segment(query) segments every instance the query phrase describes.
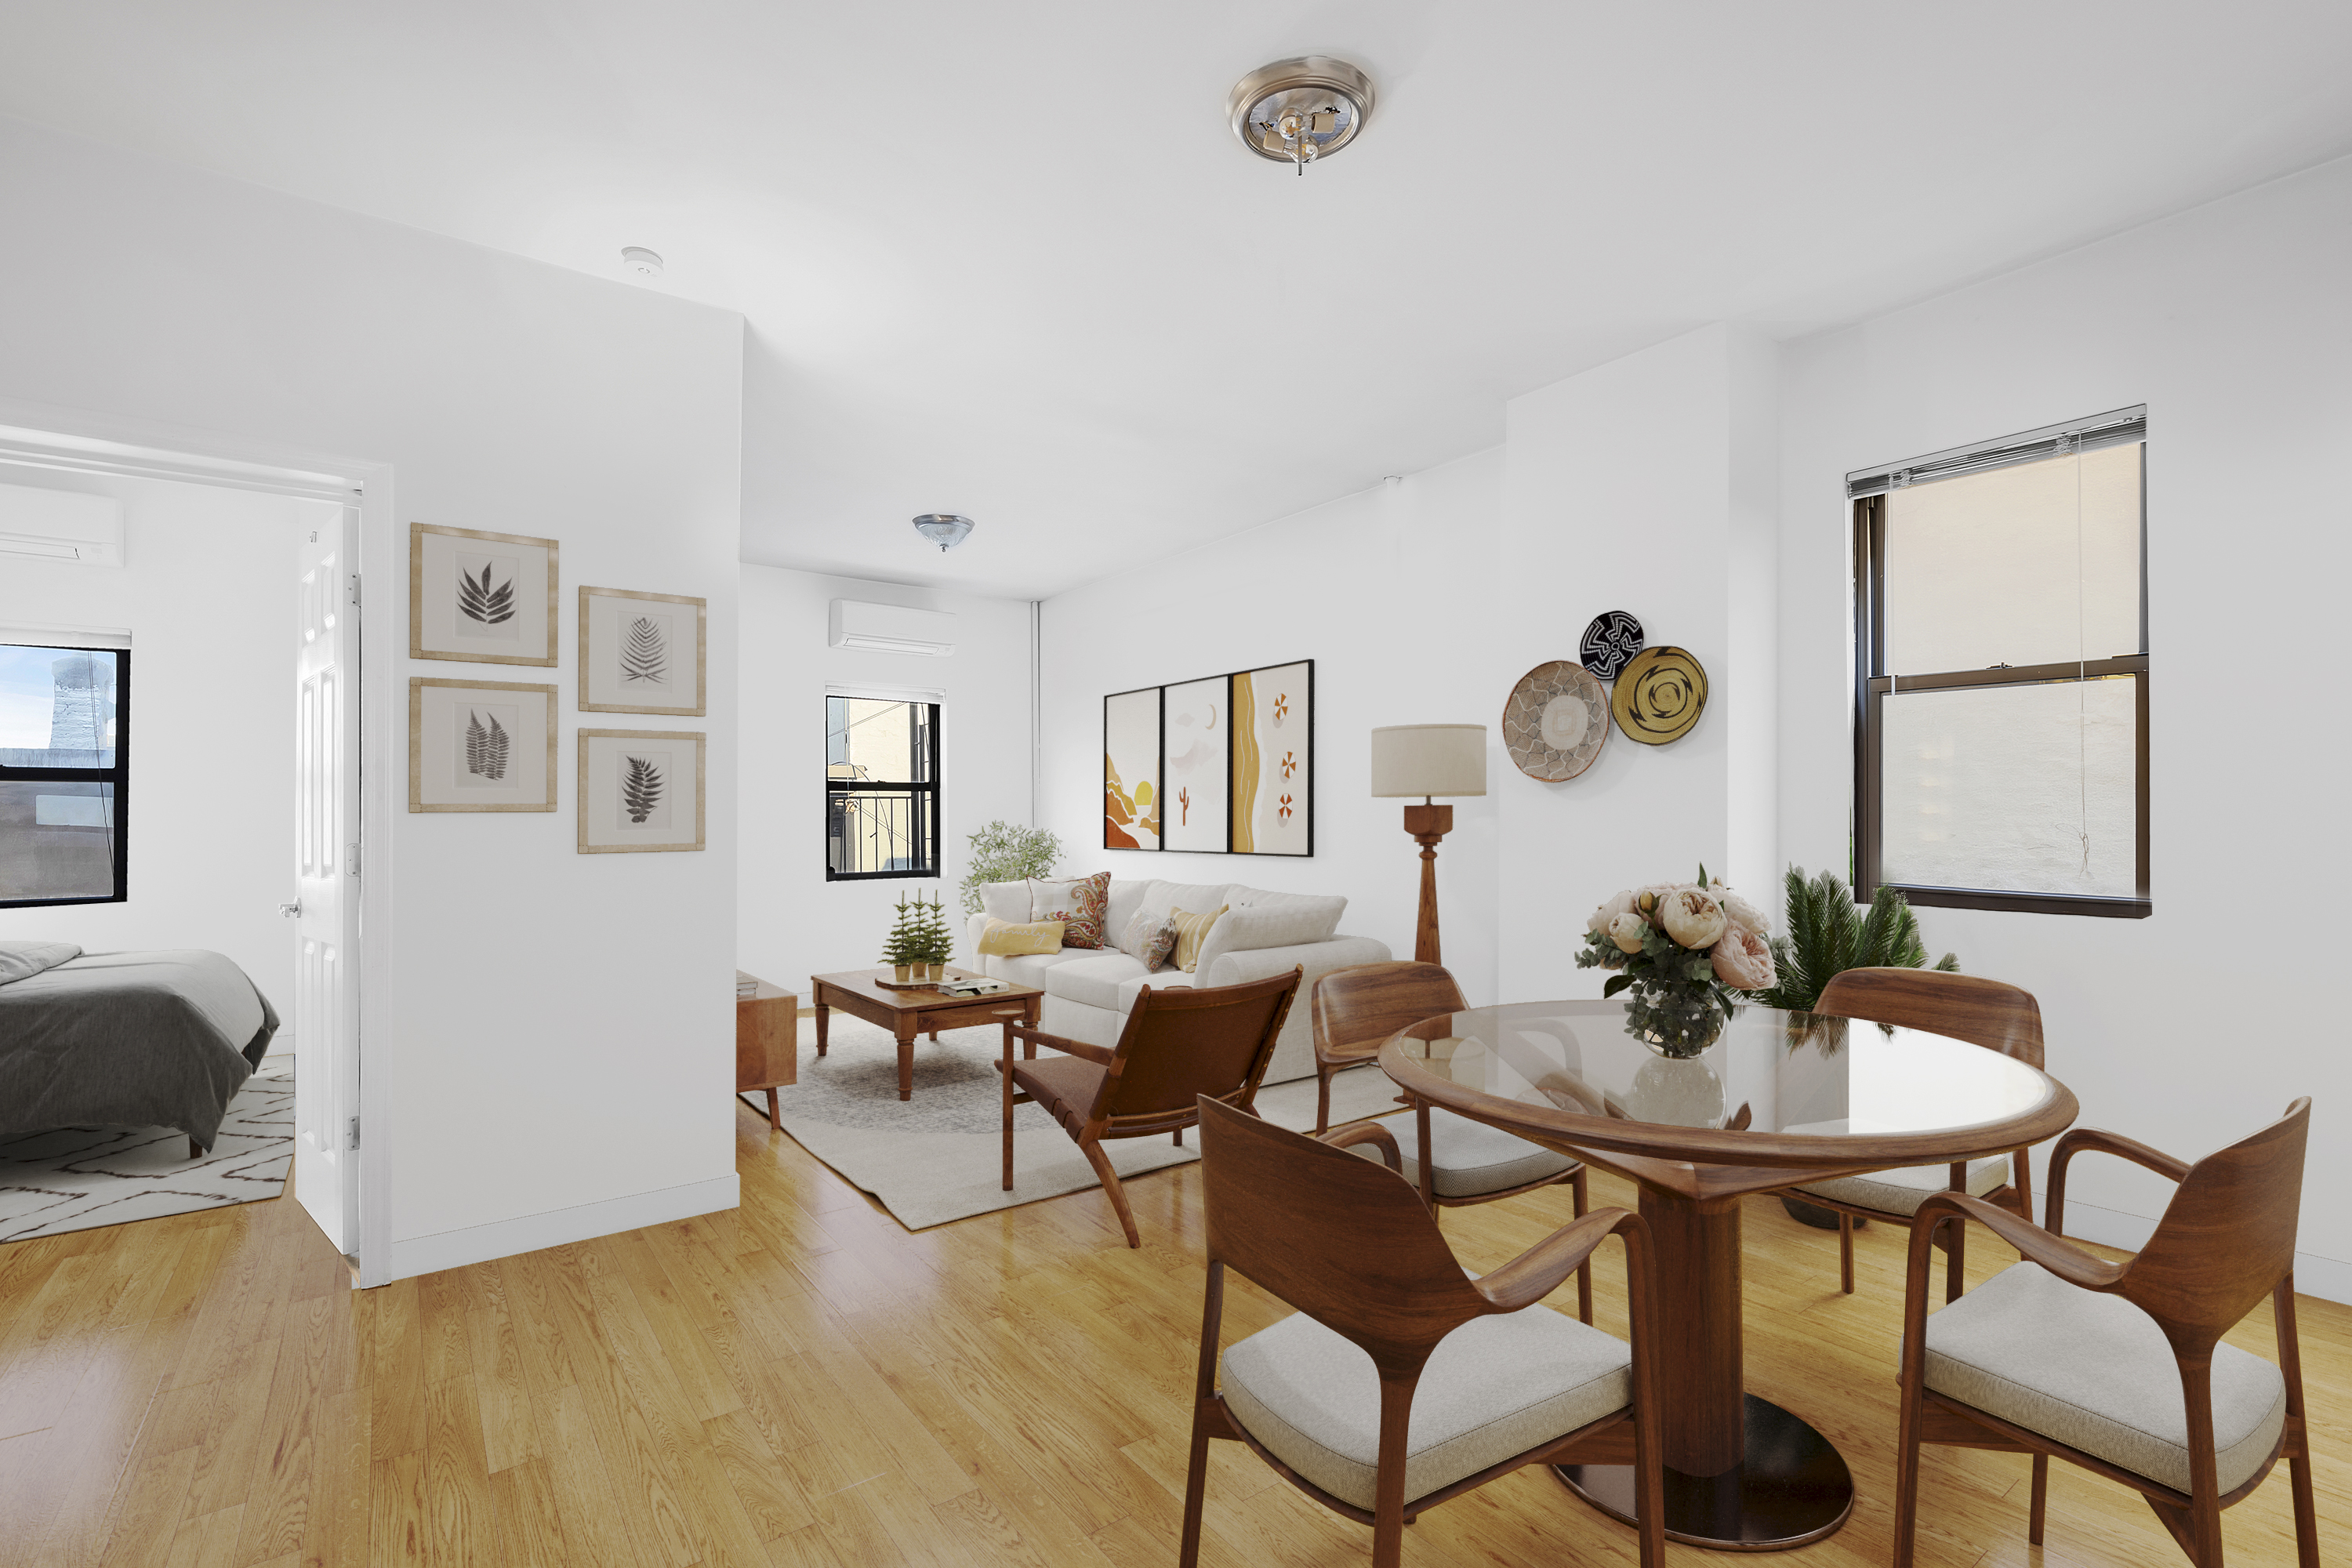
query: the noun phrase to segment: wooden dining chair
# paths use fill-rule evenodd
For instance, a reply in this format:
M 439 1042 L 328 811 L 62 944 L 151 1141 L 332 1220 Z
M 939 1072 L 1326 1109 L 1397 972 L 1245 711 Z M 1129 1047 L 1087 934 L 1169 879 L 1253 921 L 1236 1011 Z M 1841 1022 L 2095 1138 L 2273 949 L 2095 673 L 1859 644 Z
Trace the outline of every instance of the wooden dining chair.
M 1588 1212 L 1588 1174 L 1582 1163 L 1517 1136 L 1405 1095 L 1414 1112 L 1411 1127 L 1392 1126 L 1407 1180 L 1418 1187 L 1430 1211 L 1487 1203 L 1563 1182 L 1570 1185 L 1575 1215 Z M 1451 973 L 1434 963 L 1398 962 L 1342 968 L 1318 978 L 1312 994 L 1313 1040 L 1318 1072 L 1318 1135 L 1328 1129 L 1330 1074 L 1374 1058 L 1381 1043 L 1398 1031 L 1431 1017 L 1465 1010 L 1467 1005 Z M 1579 1274 L 1580 1319 L 1591 1322 L 1591 1269 Z
M 1813 1008 L 1814 1014 L 1914 1028 L 1966 1041 L 2042 1069 L 2045 1057 L 2038 1004 L 2032 993 L 1997 981 L 1948 972 L 1890 967 L 1845 970 L 1833 977 Z M 1858 1218 L 1907 1229 L 1925 1197 L 1938 1190 L 1965 1192 L 2032 1217 L 2031 1155 L 2022 1147 L 2009 1154 L 1943 1166 L 1917 1167 L 1807 1183 L 1788 1190 L 1797 1200 L 1833 1211 L 1839 1215 L 1842 1291 L 1853 1292 L 1853 1222 Z M 1947 1300 L 1960 1295 L 1964 1267 L 1963 1240 L 1956 1232 L 1948 1239 Z
M 1638 1560 L 1647 1568 L 1664 1563 L 1663 1485 L 1653 1369 L 1654 1295 L 1649 1231 L 1639 1215 L 1617 1207 L 1580 1217 L 1483 1278 L 1468 1278 L 1402 1173 L 1397 1143 L 1379 1122 L 1358 1122 L 1317 1138 L 1265 1124 L 1218 1102 L 1201 1105 L 1202 1171 L 1208 1267 L 1180 1564 L 1198 1563 L 1211 1439 L 1241 1441 L 1313 1500 L 1372 1529 L 1375 1568 L 1397 1568 L 1403 1526 L 1430 1508 L 1532 1463 L 1631 1464 L 1635 1468 Z M 1632 1344 L 1539 1305 L 1612 1234 L 1625 1240 Z M 1228 1266 L 1297 1311 L 1219 1352 L 1225 1270 Z M 1360 1142 L 1378 1147 L 1380 1164 L 1344 1151 Z
M 2252 1492 L 2282 1457 L 2289 1462 L 2298 1564 L 2316 1568 L 2320 1562 L 2295 1320 L 2293 1271 L 2310 1103 L 2305 1097 L 2261 1131 L 2191 1164 L 2110 1132 L 2076 1129 L 2058 1140 L 2050 1162 L 2047 1228 L 1976 1196 L 1939 1192 L 1922 1203 L 1910 1240 L 1903 1348 L 1895 1564 L 1910 1568 L 1917 1523 L 1920 1445 L 1930 1442 L 2033 1455 L 2029 1542 L 2042 1542 L 2050 1457 L 2059 1457 L 2137 1490 L 2197 1568 L 2223 1568 L 2220 1512 Z M 2179 1184 L 2152 1238 L 2126 1263 L 2111 1263 L 2063 1238 L 2064 1187 L 2071 1158 L 2091 1151 L 2121 1156 Z M 2027 1258 L 1929 1316 L 1926 1294 L 1932 1232 L 1979 1221 Z M 2272 1300 L 2278 1364 L 2220 1342 L 2267 1293 Z
M 1009 1018 L 1004 1025 L 1004 1059 L 997 1063 L 1003 1080 L 1003 1188 L 1013 1187 L 1014 1106 L 1033 1101 L 1044 1105 L 1080 1149 L 1101 1180 L 1131 1247 L 1140 1247 L 1139 1236 L 1118 1173 L 1101 1146 L 1105 1141 L 1169 1132 L 1181 1146 L 1184 1130 L 1199 1122 L 1198 1103 L 1203 1098 L 1249 1112 L 1304 972 L 1297 967 L 1290 973 L 1231 987 L 1141 989 L 1115 1047 L 1108 1049 L 1045 1032 L 1034 1025 Z M 1060 1055 L 1038 1058 L 1040 1045 Z M 1025 1056 L 1014 1058 L 1016 1039 Z

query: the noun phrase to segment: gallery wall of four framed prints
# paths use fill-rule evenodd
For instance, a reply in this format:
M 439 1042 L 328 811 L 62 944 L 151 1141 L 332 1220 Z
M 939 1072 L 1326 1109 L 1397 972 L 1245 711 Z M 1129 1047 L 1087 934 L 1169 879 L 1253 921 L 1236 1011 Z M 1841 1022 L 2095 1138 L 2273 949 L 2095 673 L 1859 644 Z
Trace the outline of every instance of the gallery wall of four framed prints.
M 1299 856 L 1313 855 L 1313 764 L 1314 662 L 1306 660 L 1106 696 L 1104 703 L 1104 847 L 1110 848 Z
M 558 688 L 551 684 L 415 677 L 409 680 L 409 808 L 410 812 L 551 812 L 558 809 Z M 412 523 L 410 532 L 410 658 L 472 663 L 551 667 L 559 665 L 559 544 L 551 540 Z M 583 586 L 578 589 L 578 711 L 700 717 L 707 715 L 707 600 L 698 597 Z M 580 854 L 703 850 L 707 731 L 577 728 L 574 789 Z

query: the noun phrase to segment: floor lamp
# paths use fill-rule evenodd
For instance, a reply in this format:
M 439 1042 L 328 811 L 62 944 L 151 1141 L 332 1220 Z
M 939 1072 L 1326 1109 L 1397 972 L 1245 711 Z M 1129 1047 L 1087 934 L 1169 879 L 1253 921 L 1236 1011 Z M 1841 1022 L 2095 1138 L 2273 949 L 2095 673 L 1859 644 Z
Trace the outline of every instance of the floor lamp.
M 1476 724 L 1432 724 L 1377 728 L 1371 731 L 1371 792 L 1375 798 L 1422 796 L 1423 803 L 1403 807 L 1404 828 L 1421 846 L 1422 870 L 1415 951 L 1416 962 L 1441 963 L 1435 877 L 1436 845 L 1453 827 L 1453 806 L 1434 804 L 1433 797 L 1486 795 L 1486 728 Z

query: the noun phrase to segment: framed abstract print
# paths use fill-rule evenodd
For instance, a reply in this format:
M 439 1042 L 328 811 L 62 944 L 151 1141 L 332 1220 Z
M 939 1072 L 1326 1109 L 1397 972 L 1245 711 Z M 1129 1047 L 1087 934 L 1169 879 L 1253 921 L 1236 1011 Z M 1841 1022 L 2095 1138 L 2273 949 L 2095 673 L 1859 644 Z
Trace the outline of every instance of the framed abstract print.
M 1161 688 L 1153 687 L 1106 697 L 1104 703 L 1104 848 L 1156 849 L 1161 848 L 1160 783 L 1161 774 L 1160 722 Z
M 1241 672 L 1231 677 L 1231 850 L 1235 854 L 1313 855 L 1313 660 Z
M 559 544 L 551 540 L 413 523 L 410 530 L 410 656 L 414 658 L 543 666 L 557 665 Z
M 1219 676 L 1163 688 L 1161 750 L 1165 789 L 1161 800 L 1161 842 L 1168 850 L 1225 853 L 1229 848 L 1231 677 Z

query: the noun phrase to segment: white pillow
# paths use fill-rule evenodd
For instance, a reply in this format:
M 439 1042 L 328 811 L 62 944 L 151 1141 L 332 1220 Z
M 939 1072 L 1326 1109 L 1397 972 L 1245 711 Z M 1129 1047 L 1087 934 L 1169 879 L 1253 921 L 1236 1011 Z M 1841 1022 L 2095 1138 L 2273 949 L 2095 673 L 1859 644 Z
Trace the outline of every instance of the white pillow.
M 1249 930 L 1281 933 L 1276 940 L 1234 940 L 1226 951 L 1252 951 L 1259 948 L 1325 942 L 1332 939 L 1349 900 L 1343 896 L 1310 895 L 1238 889 L 1234 901 L 1234 914 L 1250 911 L 1268 917 L 1265 922 L 1252 922 Z
M 1031 879 L 1024 884 L 1029 900 L 1028 912 L 1023 917 L 1024 921 L 1041 920 L 1061 911 L 1073 910 L 1077 906 L 1073 889 L 1082 879 Z
M 1027 923 L 1031 919 L 1031 900 L 1028 886 L 1024 881 L 982 883 L 979 888 L 983 915 L 1013 924 Z

